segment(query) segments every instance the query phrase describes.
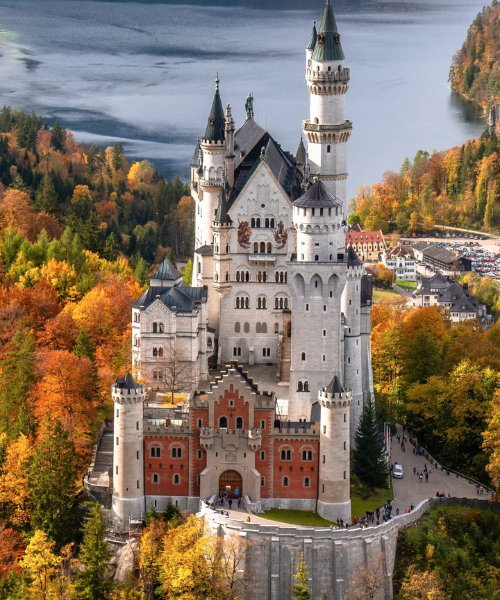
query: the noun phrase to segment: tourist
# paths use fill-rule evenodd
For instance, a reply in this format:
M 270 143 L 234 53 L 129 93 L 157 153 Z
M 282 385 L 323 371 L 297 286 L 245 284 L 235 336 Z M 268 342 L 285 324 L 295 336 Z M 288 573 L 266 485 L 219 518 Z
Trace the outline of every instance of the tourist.
M 405 452 L 405 450 L 406 446 L 404 442 L 402 445 L 402 450 L 404 454 Z
M 247 522 L 251 522 L 251 520 L 250 516 L 247 516 L 245 520 Z
M 416 475 L 417 471 L 416 467 L 413 468 L 414 475 Z
M 396 510 L 396 516 L 399 516 L 400 512 L 398 507 Z
M 232 500 L 230 497 L 228 501 L 229 507 L 230 511 L 232 507 Z
M 414 510 L 414 505 L 415 504 L 411 503 L 410 508 L 410 512 Z
M 428 481 L 429 476 L 428 472 L 425 472 L 425 477 L 427 483 Z
M 237 505 L 238 509 L 240 508 L 241 504 L 241 498 L 238 498 L 238 502 Z
M 423 478 L 423 474 L 421 473 L 420 472 L 419 477 L 420 483 L 422 483 Z

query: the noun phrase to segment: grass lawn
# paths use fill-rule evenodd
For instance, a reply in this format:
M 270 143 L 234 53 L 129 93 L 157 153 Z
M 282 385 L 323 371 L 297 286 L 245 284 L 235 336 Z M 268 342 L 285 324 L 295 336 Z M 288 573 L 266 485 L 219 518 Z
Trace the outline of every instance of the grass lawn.
M 274 521 L 291 524 L 315 527 L 329 527 L 332 523 L 324 519 L 316 513 L 311 511 L 303 511 L 283 509 L 271 509 L 263 513 L 254 513 L 256 516 Z
M 161 405 L 163 407 L 174 407 L 178 405 L 184 405 L 186 401 L 187 397 L 187 393 L 174 393 L 174 401 L 171 405 L 171 394 L 172 393 L 168 392 L 163 394 Z
M 398 286 L 408 292 L 412 292 L 416 287 L 417 283 L 416 282 L 408 281 L 403 281 L 399 280 L 395 282 Z
M 351 516 L 361 517 L 367 510 L 374 511 L 377 507 L 382 508 L 389 498 L 392 500 L 394 496 L 392 488 L 392 479 L 391 481 L 391 489 L 377 489 L 373 495 L 365 499 L 355 495 L 351 495 Z
M 379 302 L 383 299 L 393 300 L 401 297 L 397 292 L 391 289 L 383 290 L 379 290 L 374 288 L 373 293 L 373 302 Z

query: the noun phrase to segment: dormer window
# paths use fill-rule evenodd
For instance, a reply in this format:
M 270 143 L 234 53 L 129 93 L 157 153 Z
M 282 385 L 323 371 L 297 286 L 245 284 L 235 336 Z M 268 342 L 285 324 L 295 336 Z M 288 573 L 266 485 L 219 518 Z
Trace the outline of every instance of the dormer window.
M 340 43 L 340 36 L 337 32 L 337 34 L 335 34 L 334 39 L 335 43 L 338 44 Z
M 324 34 L 320 33 L 317 40 L 318 44 L 322 45 L 324 44 L 324 40 L 325 38 Z

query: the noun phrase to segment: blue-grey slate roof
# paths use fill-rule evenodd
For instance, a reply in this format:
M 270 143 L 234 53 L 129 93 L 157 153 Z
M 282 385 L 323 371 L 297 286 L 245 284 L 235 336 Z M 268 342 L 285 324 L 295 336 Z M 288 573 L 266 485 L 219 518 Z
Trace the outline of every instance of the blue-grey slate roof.
M 150 278 L 151 279 L 176 280 L 182 277 L 182 273 L 174 267 L 169 259 L 165 258 L 164 260 L 157 270 Z
M 219 91 L 219 80 L 217 75 L 216 84 L 216 89 L 211 111 L 208 120 L 206 131 L 203 139 L 212 142 L 223 142 L 225 139 L 225 123 L 224 112 Z
M 314 21 L 313 24 L 313 28 L 310 40 L 306 48 L 306 50 L 314 50 L 316 45 L 317 39 L 316 21 Z
M 345 393 L 346 390 L 344 389 L 337 376 L 335 375 L 329 385 L 326 389 L 326 392 L 330 394 L 340 394 Z
M 208 290 L 206 286 L 193 288 L 188 286 L 183 282 L 174 286 L 168 287 L 150 286 L 133 305 L 135 307 L 142 307 L 147 308 L 158 299 L 161 302 L 167 307 L 171 309 L 175 307 L 177 311 L 192 312 L 202 300 L 206 300 L 208 294 Z
M 293 202 L 294 206 L 303 208 L 310 207 L 314 208 L 319 207 L 338 207 L 342 206 L 342 202 L 333 195 L 319 179 L 318 179 L 302 196 Z

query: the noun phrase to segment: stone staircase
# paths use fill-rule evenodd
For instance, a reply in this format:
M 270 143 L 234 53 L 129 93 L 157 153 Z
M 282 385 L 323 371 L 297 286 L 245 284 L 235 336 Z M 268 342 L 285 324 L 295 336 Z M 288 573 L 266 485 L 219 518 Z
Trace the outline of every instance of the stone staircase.
M 91 477 L 98 477 L 104 474 L 108 475 L 111 471 L 113 467 L 113 445 L 114 435 L 113 431 L 105 431 L 102 436 L 97 451 Z
M 289 385 L 290 380 L 291 358 L 291 338 L 283 336 L 281 340 L 280 349 L 279 381 L 279 385 Z

